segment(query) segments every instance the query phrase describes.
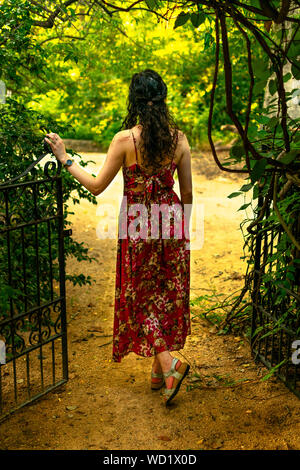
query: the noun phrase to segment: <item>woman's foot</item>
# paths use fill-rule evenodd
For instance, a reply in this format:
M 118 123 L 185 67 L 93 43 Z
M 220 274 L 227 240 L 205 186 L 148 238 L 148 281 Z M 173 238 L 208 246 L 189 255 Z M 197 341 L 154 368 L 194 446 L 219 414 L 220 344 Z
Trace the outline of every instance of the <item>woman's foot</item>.
M 151 387 L 153 390 L 157 390 L 161 388 L 162 387 L 164 383 L 164 379 L 161 367 L 157 358 L 156 356 L 152 365 L 151 376 Z
M 152 365 L 152 369 L 154 373 L 162 374 L 162 369 L 159 361 L 155 355 L 155 357 Z
M 167 389 L 171 389 L 173 387 L 174 377 L 172 376 L 165 378 L 165 382 L 166 386 Z M 180 360 L 179 359 L 175 366 L 175 370 L 177 370 L 181 365 L 182 364 Z M 172 361 L 169 369 L 165 371 L 164 371 L 165 373 L 169 371 L 168 370 L 170 370 L 172 363 Z
M 159 354 L 159 358 L 161 365 L 163 373 L 166 386 L 164 390 L 164 396 L 165 404 L 168 405 L 178 392 L 180 388 L 182 382 L 188 373 L 190 367 L 187 363 L 182 363 L 179 359 L 175 358 L 167 351 Z

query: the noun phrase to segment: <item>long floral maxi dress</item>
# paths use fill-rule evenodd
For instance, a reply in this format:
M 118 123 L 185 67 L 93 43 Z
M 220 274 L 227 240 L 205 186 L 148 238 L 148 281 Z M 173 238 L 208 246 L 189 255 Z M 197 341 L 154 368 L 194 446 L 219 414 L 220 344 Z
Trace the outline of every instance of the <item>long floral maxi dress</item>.
M 164 167 L 157 173 L 149 175 L 137 162 L 127 167 L 123 166 L 124 192 L 119 217 L 116 269 L 115 300 L 113 334 L 113 361 L 118 362 L 131 351 L 138 355 L 148 357 L 167 350 L 172 351 L 179 350 L 184 347 L 186 336 L 191 333 L 189 300 L 190 296 L 190 264 L 189 235 L 184 229 L 184 220 L 183 205 L 173 189 L 174 181 L 173 176 L 176 165 L 173 161 L 170 165 Z M 143 183 L 144 190 L 135 192 L 132 188 Z M 170 207 L 176 208 L 174 212 L 170 212 L 169 220 L 165 215 Z M 136 155 L 137 153 L 135 138 L 132 133 Z M 150 214 L 152 209 L 156 218 Z

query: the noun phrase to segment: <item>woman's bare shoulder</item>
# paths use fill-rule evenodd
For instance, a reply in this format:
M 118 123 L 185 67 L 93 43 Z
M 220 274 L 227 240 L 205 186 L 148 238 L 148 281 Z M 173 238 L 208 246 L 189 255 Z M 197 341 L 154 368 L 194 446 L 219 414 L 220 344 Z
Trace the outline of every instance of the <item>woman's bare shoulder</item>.
M 131 134 L 129 129 L 125 129 L 118 132 L 114 135 L 113 140 L 122 142 L 126 141 L 130 138 Z
M 178 131 L 178 137 L 177 150 L 180 155 L 181 156 L 185 151 L 189 150 L 189 143 L 186 135 L 183 131 L 179 130 Z
M 185 142 L 187 141 L 187 140 L 186 136 L 182 130 L 178 129 L 176 131 L 173 129 L 171 129 L 172 134 L 177 131 L 178 135 L 178 144 L 180 145 Z

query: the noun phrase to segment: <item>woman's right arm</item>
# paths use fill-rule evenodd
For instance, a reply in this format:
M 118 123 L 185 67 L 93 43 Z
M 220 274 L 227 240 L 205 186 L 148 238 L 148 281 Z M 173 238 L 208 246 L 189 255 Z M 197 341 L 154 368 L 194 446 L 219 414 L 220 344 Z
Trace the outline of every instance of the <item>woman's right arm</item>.
M 189 233 L 190 220 L 191 216 L 193 199 L 192 186 L 191 156 L 189 144 L 187 139 L 184 133 L 180 143 L 181 153 L 181 157 L 178 163 L 177 168 L 179 183 L 181 197 L 181 201 L 183 208 L 184 212 L 185 230 L 187 229 L 187 233 Z
M 181 157 L 177 167 L 181 199 L 182 204 L 192 204 L 193 199 L 192 186 L 191 156 L 189 144 L 186 136 L 184 133 L 180 143 L 181 151 Z

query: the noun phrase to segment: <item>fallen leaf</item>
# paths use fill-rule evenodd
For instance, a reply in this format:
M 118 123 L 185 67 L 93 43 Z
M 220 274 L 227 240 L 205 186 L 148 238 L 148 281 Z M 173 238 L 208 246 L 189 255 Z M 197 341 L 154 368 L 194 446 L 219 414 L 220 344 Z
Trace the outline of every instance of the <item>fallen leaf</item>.
M 214 326 L 210 328 L 209 331 L 209 332 L 214 334 L 215 333 L 219 330 L 218 329 L 216 326 Z
M 72 411 L 78 408 L 78 406 L 74 405 L 68 405 L 70 406 L 66 406 L 66 408 L 68 411 Z
M 201 377 L 193 377 L 189 378 L 190 381 L 193 382 L 202 381 Z
M 157 437 L 159 438 L 158 439 L 165 441 L 169 441 L 173 440 L 168 436 L 162 435 Z

